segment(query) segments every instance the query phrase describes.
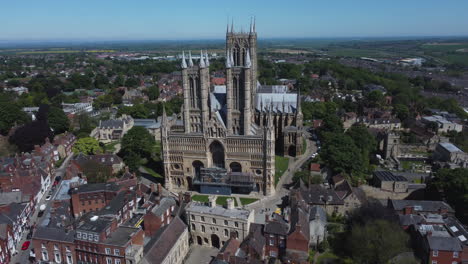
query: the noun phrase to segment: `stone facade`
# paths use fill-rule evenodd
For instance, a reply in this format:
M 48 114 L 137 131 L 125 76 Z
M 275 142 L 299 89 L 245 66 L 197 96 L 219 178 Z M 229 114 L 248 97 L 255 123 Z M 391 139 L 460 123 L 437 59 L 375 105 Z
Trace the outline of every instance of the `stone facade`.
M 181 65 L 184 100 L 181 122 L 171 126 L 164 111 L 161 129 L 161 137 L 163 153 L 165 180 L 165 187 L 172 191 L 196 190 L 200 182 L 200 168 L 225 168 L 227 177 L 233 172 L 242 174 L 246 182 L 235 183 L 247 185 L 253 190 L 269 195 L 274 194 L 275 149 L 285 149 L 294 156 L 302 151 L 302 114 L 300 110 L 300 102 L 295 104 L 288 113 L 273 107 L 272 100 L 268 100 L 269 104 L 256 106 L 256 94 L 259 87 L 257 79 L 257 34 L 253 23 L 249 33 L 235 33 L 232 27 L 226 34 L 226 86 L 216 86 L 212 89 L 210 79 L 208 53 L 201 52 L 198 65 L 194 65 L 190 52 L 187 61 L 183 53 Z M 291 127 L 287 129 L 287 141 L 282 141 L 284 127 Z M 223 184 L 233 186 L 232 180 L 225 180 Z
M 234 208 L 234 200 L 228 200 L 227 209 L 216 205 L 215 198 L 214 196 L 210 196 L 210 202 L 208 206 L 197 202 L 191 202 L 186 208 L 186 216 L 192 240 L 195 244 L 204 245 L 220 248 L 232 237 L 234 237 L 242 241 L 249 235 L 250 224 L 254 221 L 254 212 L 244 209 Z
M 100 121 L 99 126 L 92 131 L 90 136 L 95 138 L 99 141 L 104 143 L 108 143 L 116 140 L 120 140 L 134 125 L 134 121 L 132 117 L 123 114 L 120 118 L 102 121 Z

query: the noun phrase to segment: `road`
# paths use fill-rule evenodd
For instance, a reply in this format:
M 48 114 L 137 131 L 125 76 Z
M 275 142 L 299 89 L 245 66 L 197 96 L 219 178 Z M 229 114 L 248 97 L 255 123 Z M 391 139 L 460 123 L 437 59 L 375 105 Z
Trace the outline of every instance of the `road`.
M 36 209 L 29 219 L 28 224 L 31 226 L 38 224 L 38 220 L 39 206 L 43 204 L 46 204 L 46 209 L 43 215 L 47 215 L 51 207 L 51 203 L 54 199 L 56 193 L 60 186 L 57 186 L 53 191 L 52 198 L 48 201 L 45 200 L 48 193 L 52 188 L 52 184 L 50 184 L 49 189 L 45 191 L 43 196 L 40 201 L 37 202 Z M 27 240 L 27 233 L 29 232 L 24 232 L 23 236 L 20 242 L 17 247 L 18 254 L 17 254 L 11 258 L 10 263 L 19 263 L 17 264 L 31 263 L 29 260 L 29 256 L 32 246 L 33 248 L 32 242 L 28 250 L 23 251 L 21 248 L 22 244 Z M 51 183 L 53 183 L 56 177 L 60 176 L 63 180 L 65 172 L 67 166 L 70 160 L 73 155 L 69 155 L 64 161 L 60 167 L 55 170 L 55 174 L 51 178 Z M 63 182 L 61 180 L 60 184 Z M 40 222 L 42 219 L 39 219 Z
M 265 223 L 265 214 L 268 213 L 270 214 L 277 209 L 281 203 L 282 205 L 282 198 L 288 195 L 290 191 L 285 187 L 292 183 L 292 179 L 295 173 L 310 157 L 317 149 L 314 141 L 311 140 L 310 137 L 311 136 L 309 132 L 305 132 L 306 138 L 306 152 L 302 155 L 295 158 L 290 158 L 288 169 L 283 175 L 280 179 L 276 187 L 276 191 L 274 195 L 266 197 L 255 203 L 245 206 L 246 208 L 255 210 L 255 222 L 261 224 Z

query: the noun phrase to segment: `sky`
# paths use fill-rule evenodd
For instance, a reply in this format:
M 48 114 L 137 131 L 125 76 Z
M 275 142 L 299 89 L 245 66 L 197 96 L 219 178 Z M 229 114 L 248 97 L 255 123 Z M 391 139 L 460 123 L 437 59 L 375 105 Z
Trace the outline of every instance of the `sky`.
M 235 30 L 248 30 L 251 16 L 256 16 L 256 27 L 259 38 L 316 38 L 361 37 L 440 36 L 468 36 L 468 1 L 464 0 L 302 0 L 173 0 L 6 0 L 0 0 L 0 41 L 21 40 L 166 40 L 193 39 L 220 39 L 224 37 L 227 21 L 234 19 Z

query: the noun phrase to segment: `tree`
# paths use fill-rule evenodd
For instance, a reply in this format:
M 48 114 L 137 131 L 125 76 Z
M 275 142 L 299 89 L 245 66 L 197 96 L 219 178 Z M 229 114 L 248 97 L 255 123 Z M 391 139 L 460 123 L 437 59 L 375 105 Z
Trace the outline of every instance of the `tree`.
M 378 90 L 376 90 L 369 92 L 366 96 L 366 102 L 367 106 L 372 107 L 377 107 L 381 106 L 383 102 L 384 96 L 382 92 Z
M 29 152 L 33 150 L 35 145 L 41 145 L 45 143 L 45 139 L 48 138 L 51 140 L 53 139 L 53 133 L 48 125 L 47 121 L 41 120 L 37 120 L 32 122 L 28 123 L 17 129 L 13 135 L 9 139 L 10 142 L 16 145 L 21 152 Z
M 83 163 L 83 174 L 86 176 L 88 183 L 102 183 L 107 182 L 108 179 L 112 177 L 112 169 L 105 165 L 93 160 L 89 160 Z
M 114 97 L 110 94 L 105 94 L 107 95 L 102 95 L 96 98 L 93 102 L 93 107 L 97 109 L 99 109 L 111 107 L 114 101 Z
M 0 133 L 4 135 L 6 135 L 13 126 L 17 125 L 21 125 L 29 121 L 30 121 L 30 119 L 28 115 L 19 107 L 17 105 L 10 102 L 3 102 L 1 103 L 0 104 Z
M 444 196 L 449 204 L 454 207 L 457 216 L 460 220 L 466 224 L 468 223 L 468 209 L 466 205 L 468 204 L 468 169 L 462 168 L 455 169 L 442 169 L 438 170 L 433 180 L 429 184 L 428 189 L 435 189 L 438 191 L 442 191 L 443 196 Z
M 150 100 L 156 100 L 159 96 L 159 90 L 158 86 L 154 85 L 155 86 L 150 86 L 147 91 L 147 94 Z
M 56 134 L 60 134 L 64 132 L 69 130 L 70 124 L 68 117 L 65 114 L 61 108 L 51 106 L 48 112 L 48 121 L 49 125 L 53 130 L 55 135 Z
M 155 140 L 153 136 L 143 127 L 139 127 L 135 126 L 129 130 L 123 137 L 121 143 L 121 152 L 125 158 L 126 154 L 133 153 L 137 154 L 141 158 L 150 158 L 155 144 Z
M 407 250 L 408 236 L 397 224 L 384 220 L 375 220 L 363 225 L 357 224 L 353 226 L 346 240 L 346 247 L 349 251 L 349 254 L 356 263 L 370 264 L 387 263 L 387 261 L 399 254 Z
M 403 121 L 409 117 L 409 110 L 407 106 L 402 104 L 395 104 L 393 109 L 393 113 L 402 121 Z
M 363 172 L 363 163 L 362 154 L 360 150 L 355 145 L 353 140 L 350 136 L 340 133 L 334 133 L 328 132 L 323 134 L 322 138 L 324 143 L 323 142 L 323 146 L 322 151 L 320 155 L 327 165 L 334 173 L 338 173 L 345 172 L 351 175 L 361 173 Z
M 90 155 L 98 153 L 102 151 L 98 141 L 94 138 L 90 137 L 86 137 L 78 139 L 73 147 L 73 152 L 76 153 L 82 153 L 88 155 Z

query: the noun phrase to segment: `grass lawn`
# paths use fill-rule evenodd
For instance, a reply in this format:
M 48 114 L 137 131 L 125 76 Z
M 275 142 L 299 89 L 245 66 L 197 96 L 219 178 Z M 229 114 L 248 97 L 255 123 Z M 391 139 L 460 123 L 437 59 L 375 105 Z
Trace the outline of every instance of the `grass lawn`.
M 275 187 L 279 181 L 279 180 L 283 174 L 288 168 L 289 163 L 289 159 L 286 157 L 279 156 L 275 156 Z
M 233 197 L 227 196 L 218 196 L 216 202 L 217 205 L 221 205 L 223 206 L 227 205 L 227 199 L 230 198 L 234 199 L 235 206 L 238 206 L 237 200 Z
M 401 164 L 403 168 L 403 169 L 407 170 L 411 170 L 412 169 L 412 165 L 415 165 L 415 169 L 417 169 L 424 165 L 424 162 L 405 161 L 402 161 Z
M 208 197 L 208 195 L 193 195 L 192 198 L 193 201 L 196 201 L 205 203 L 209 202 Z
M 303 144 L 302 155 L 304 155 L 307 149 L 307 143 L 305 138 L 301 139 L 303 140 Z
M 115 147 L 116 145 L 120 143 L 120 141 L 115 141 L 104 145 L 104 149 L 105 147 L 104 151 L 107 152 L 112 152 L 112 153 L 116 150 Z
M 149 174 L 154 177 L 157 178 L 163 178 L 163 176 L 156 172 L 152 169 L 148 167 L 144 166 L 142 166 L 148 173 Z
M 260 199 L 252 198 L 240 198 L 240 203 L 241 201 L 242 205 L 247 205 L 259 200 Z

